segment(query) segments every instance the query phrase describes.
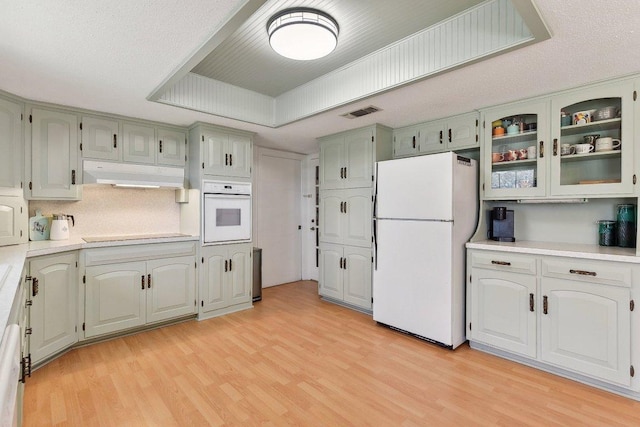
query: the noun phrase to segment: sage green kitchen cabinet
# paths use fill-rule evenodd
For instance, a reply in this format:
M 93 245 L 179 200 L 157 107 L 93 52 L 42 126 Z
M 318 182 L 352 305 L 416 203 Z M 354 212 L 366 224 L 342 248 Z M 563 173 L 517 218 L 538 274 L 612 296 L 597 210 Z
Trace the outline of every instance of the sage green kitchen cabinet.
M 186 150 L 187 140 L 186 133 L 184 132 L 168 128 L 159 127 L 156 129 L 157 133 L 158 145 L 157 162 L 159 165 L 174 166 L 184 166 L 186 162 Z
M 596 85 L 579 90 L 574 90 L 553 96 L 551 100 L 551 125 L 552 143 L 550 160 L 551 170 L 551 185 L 550 192 L 552 196 L 601 195 L 609 197 L 616 195 L 628 195 L 633 193 L 635 176 L 634 165 L 634 86 L 633 79 L 619 82 Z M 598 135 L 602 138 L 609 137 L 622 141 L 620 148 L 606 151 L 595 151 L 583 154 L 561 155 L 561 144 L 582 144 L 586 135 Z M 561 111 L 572 116 L 583 111 L 589 113 L 594 117 L 585 122 L 561 126 Z M 605 107 L 614 107 L 615 111 L 611 118 L 597 120 L 598 110 Z
M 93 159 L 112 160 L 116 161 L 120 159 L 120 152 L 122 144 L 119 135 L 119 122 L 111 119 L 91 116 L 83 116 L 81 119 L 81 154 L 83 158 Z
M 0 246 L 13 245 L 11 244 L 26 243 L 28 240 L 28 205 L 21 194 L 16 196 L 0 196 Z
M 319 207 L 322 220 L 319 235 L 319 242 L 342 244 L 370 248 L 372 241 L 372 190 L 365 188 L 360 189 L 326 190 L 320 191 L 320 203 Z
M 198 186 L 200 181 L 204 178 L 237 178 L 245 180 L 251 177 L 252 169 L 252 162 L 253 134 L 228 128 L 209 125 L 198 123 L 189 130 L 189 157 L 191 162 L 190 173 L 191 186 Z
M 252 244 L 233 244 L 231 245 L 215 245 L 201 247 L 200 295 L 201 300 L 200 311 L 205 317 L 213 315 L 217 312 L 224 313 L 251 306 L 252 266 Z
M 28 199 L 67 199 L 76 200 L 81 197 L 80 180 L 81 174 L 78 165 L 79 132 L 78 119 L 76 114 L 63 111 L 56 111 L 44 108 L 34 107 L 30 109 L 30 126 L 27 126 L 27 138 L 28 150 L 26 175 L 29 183 L 28 188 L 25 192 Z
M 33 258 L 29 260 L 29 272 L 32 282 L 30 317 L 30 350 L 33 364 L 37 365 L 47 358 L 71 346 L 78 340 L 77 325 L 78 270 L 77 265 L 78 257 L 77 252 L 69 252 L 60 254 Z
M 463 149 L 475 148 L 479 146 L 479 137 L 478 132 L 479 118 L 476 112 L 465 114 L 422 124 L 416 126 L 419 154 L 433 153 L 443 151 L 453 151 Z
M 122 126 L 123 142 L 123 160 L 127 162 L 151 164 L 155 164 L 156 160 L 157 142 L 154 127 L 136 123 L 128 122 L 124 122 Z
M 535 358 L 537 345 L 537 328 L 536 301 L 537 297 L 536 258 L 502 253 L 485 253 L 471 252 L 470 257 L 470 280 L 471 296 L 470 301 L 472 317 L 468 319 L 470 323 L 471 339 L 498 348 L 530 357 Z
M 192 241 L 178 243 L 163 243 L 141 246 L 137 245 L 88 249 L 84 251 L 85 267 L 83 280 L 85 303 L 85 313 L 84 338 L 96 337 L 171 319 L 190 316 L 196 313 L 195 245 Z
M 362 309 L 370 311 L 372 307 L 372 252 L 370 248 L 364 248 L 320 243 L 319 295 Z
M 418 140 L 417 134 L 418 132 L 416 126 L 410 126 L 393 130 L 393 154 L 394 158 L 406 157 L 418 154 Z
M 23 104 L 7 99 L 0 98 L 0 153 L 3 153 L 0 157 L 0 195 L 15 195 L 22 194 L 23 149 Z

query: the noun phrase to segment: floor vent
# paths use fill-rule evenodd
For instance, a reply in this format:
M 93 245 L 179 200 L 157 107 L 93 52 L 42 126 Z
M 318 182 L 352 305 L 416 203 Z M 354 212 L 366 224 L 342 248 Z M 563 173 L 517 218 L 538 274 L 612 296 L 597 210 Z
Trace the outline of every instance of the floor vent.
M 342 114 L 341 116 L 346 118 L 353 119 L 377 112 L 382 110 L 379 108 L 374 106 L 371 106 L 364 108 L 350 112 L 351 113 Z

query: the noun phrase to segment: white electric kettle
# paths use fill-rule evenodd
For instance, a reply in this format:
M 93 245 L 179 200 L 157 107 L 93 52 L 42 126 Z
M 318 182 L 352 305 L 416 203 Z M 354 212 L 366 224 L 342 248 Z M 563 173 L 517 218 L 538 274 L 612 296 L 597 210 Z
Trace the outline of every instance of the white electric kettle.
M 71 220 L 72 225 L 74 225 L 74 218 L 72 215 L 60 214 L 54 214 L 53 219 L 51 225 L 50 236 L 50 240 L 65 240 L 69 238 L 69 223 L 68 219 L 72 219 Z

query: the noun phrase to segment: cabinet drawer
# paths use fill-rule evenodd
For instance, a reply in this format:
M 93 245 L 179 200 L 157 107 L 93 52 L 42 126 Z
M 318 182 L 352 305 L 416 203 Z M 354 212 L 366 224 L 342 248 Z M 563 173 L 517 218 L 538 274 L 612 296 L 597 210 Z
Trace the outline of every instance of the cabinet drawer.
M 503 252 L 484 251 L 482 252 L 471 252 L 471 264 L 473 268 L 479 268 L 514 272 L 535 275 L 536 273 L 536 258 L 523 255 L 512 254 Z
M 582 259 L 555 258 L 542 258 L 542 276 L 547 277 L 560 278 L 572 280 L 603 284 L 626 287 L 631 287 L 633 266 L 628 264 L 612 262 L 586 260 Z
M 168 243 L 159 243 L 143 245 L 127 245 L 110 247 L 86 249 L 84 252 L 85 256 L 85 266 L 90 266 L 132 261 L 140 261 L 150 259 L 154 259 L 195 255 L 195 242 L 191 241 L 186 242 Z

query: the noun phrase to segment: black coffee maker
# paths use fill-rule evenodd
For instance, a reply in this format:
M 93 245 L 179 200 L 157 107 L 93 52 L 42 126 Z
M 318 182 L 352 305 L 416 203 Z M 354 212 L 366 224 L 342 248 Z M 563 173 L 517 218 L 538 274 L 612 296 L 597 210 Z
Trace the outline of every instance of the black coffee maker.
M 509 210 L 505 207 L 494 207 L 491 211 L 491 217 L 489 233 L 489 238 L 492 240 L 504 242 L 515 242 L 514 231 L 514 214 L 513 210 Z

